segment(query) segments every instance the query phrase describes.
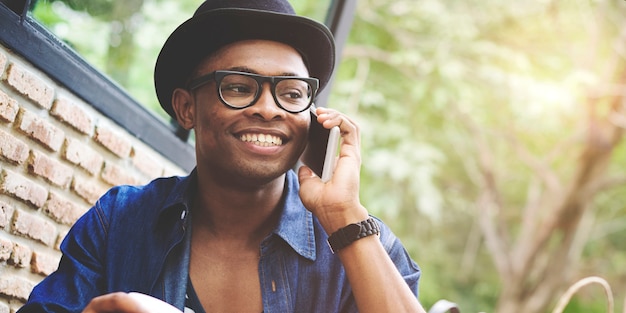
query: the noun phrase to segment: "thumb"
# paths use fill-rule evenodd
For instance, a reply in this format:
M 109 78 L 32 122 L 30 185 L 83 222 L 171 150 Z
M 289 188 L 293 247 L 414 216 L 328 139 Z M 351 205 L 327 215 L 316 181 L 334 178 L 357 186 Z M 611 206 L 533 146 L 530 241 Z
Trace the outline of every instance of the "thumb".
M 304 165 L 299 168 L 298 172 L 298 176 L 300 184 L 301 185 L 305 183 L 307 181 L 314 178 L 318 177 L 314 172 L 312 169 L 305 165 Z
M 316 175 L 312 169 L 307 166 L 302 165 L 298 171 L 298 175 L 300 186 L 300 190 L 299 192 L 300 198 L 307 209 L 311 210 L 315 207 L 314 203 L 318 201 L 319 195 L 323 186 L 320 178 Z

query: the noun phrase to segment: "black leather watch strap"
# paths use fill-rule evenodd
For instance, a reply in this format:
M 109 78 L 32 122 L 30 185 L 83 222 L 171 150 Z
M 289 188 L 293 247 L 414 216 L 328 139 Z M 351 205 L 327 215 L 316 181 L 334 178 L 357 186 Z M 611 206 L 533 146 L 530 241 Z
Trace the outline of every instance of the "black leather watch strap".
M 338 230 L 329 236 L 328 243 L 333 253 L 334 253 L 346 247 L 358 239 L 373 235 L 378 235 L 380 232 L 380 227 L 378 223 L 374 218 L 371 217 L 358 223 L 350 224 Z

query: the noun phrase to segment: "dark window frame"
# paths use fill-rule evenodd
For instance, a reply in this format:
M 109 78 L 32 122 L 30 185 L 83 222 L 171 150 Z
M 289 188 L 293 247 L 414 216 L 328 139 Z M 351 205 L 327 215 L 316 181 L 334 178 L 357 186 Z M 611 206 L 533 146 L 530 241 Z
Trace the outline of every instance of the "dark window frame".
M 168 123 L 140 104 L 121 87 L 92 66 L 79 55 L 38 22 L 32 19 L 28 14 L 31 0 L 0 0 L 0 43 L 28 61 L 44 73 L 91 105 L 103 115 L 117 123 L 131 134 L 180 167 L 188 171 L 195 167 L 195 149 L 188 141 L 189 133 L 174 122 Z M 333 33 L 337 43 L 337 55 L 340 56 L 351 26 L 357 0 L 332 0 L 326 19 L 326 23 Z M 317 105 L 325 106 L 328 99 L 330 88 L 326 88 L 317 98 Z

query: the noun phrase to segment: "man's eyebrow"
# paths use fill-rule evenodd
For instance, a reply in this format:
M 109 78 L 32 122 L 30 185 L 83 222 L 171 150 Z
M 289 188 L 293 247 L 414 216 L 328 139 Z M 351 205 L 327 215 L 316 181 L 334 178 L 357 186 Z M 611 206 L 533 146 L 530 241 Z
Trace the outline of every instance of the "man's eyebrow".
M 259 72 L 247 67 L 243 66 L 235 66 L 237 67 L 232 67 L 227 70 L 234 71 L 243 72 L 247 73 L 260 75 L 260 73 Z M 297 74 L 292 72 L 284 72 L 277 75 L 275 76 L 290 76 L 299 77 L 301 76 Z
M 253 69 L 247 67 L 241 66 L 235 66 L 237 67 L 232 67 L 227 69 L 227 70 L 231 71 L 246 72 L 244 73 L 258 74 L 258 72 L 253 70 Z

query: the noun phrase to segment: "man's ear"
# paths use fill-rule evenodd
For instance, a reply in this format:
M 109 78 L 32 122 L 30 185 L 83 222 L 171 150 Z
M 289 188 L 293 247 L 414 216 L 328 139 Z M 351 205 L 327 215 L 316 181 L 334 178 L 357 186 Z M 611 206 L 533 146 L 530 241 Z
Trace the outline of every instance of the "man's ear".
M 191 93 L 187 90 L 181 88 L 177 88 L 173 91 L 172 98 L 172 108 L 175 113 L 177 121 L 184 129 L 188 130 L 192 129 L 195 125 L 195 107 Z

